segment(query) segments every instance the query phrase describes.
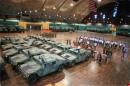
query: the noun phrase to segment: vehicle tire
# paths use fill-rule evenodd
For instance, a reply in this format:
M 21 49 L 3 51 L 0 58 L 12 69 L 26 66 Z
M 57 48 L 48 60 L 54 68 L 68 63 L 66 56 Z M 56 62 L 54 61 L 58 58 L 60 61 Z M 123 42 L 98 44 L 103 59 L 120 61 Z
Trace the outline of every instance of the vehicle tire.
M 31 74 L 28 78 L 28 80 L 29 84 L 33 84 L 37 81 L 38 77 L 38 75 L 36 74 Z
M 69 66 L 71 66 L 71 67 L 75 65 L 75 62 L 71 62 L 70 64 L 69 62 Z
M 70 64 L 70 66 L 73 66 L 77 63 L 76 60 L 73 60 Z
M 58 72 L 61 72 L 63 69 L 63 65 L 61 65 L 60 67 L 59 65 Z

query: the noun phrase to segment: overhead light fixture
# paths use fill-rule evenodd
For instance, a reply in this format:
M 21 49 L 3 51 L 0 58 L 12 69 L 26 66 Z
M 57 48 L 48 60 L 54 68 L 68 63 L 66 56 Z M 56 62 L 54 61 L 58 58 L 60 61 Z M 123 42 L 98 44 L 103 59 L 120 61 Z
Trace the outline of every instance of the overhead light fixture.
M 77 15 L 74 14 L 73 16 L 75 17 Z
M 57 9 L 55 8 L 57 7 L 53 7 L 53 10 Z
M 44 7 L 43 11 L 47 10 L 45 9 Z
M 70 3 L 70 6 L 73 7 L 75 5 L 72 3 Z
M 32 13 L 31 9 L 29 12 Z
M 36 9 L 35 12 L 38 12 Z
M 101 2 L 103 0 L 98 0 L 96 1 Z

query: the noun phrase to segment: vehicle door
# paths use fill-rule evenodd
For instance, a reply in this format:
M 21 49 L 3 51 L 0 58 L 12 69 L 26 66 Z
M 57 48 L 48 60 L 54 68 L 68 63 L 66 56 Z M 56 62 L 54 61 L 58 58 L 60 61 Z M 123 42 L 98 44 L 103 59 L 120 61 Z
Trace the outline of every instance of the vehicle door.
M 53 72 L 57 70 L 58 67 L 57 66 L 56 61 L 52 61 L 54 62 L 46 63 L 45 66 L 44 71 L 44 75 L 46 75 Z

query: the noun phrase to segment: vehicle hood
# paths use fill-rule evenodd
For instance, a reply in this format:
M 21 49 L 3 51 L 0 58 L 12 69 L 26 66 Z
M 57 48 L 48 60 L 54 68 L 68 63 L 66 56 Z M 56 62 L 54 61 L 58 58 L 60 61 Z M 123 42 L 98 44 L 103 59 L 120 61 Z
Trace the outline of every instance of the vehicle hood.
M 2 49 L 7 49 L 13 47 L 13 44 L 5 44 L 7 45 L 2 45 Z
M 34 73 L 40 69 L 41 67 L 42 66 L 38 64 L 34 61 L 32 60 L 30 61 L 26 62 L 28 63 L 23 64 L 20 66 L 20 70 L 21 70 L 23 74 L 30 74 Z
M 18 53 L 18 51 L 14 49 L 8 49 L 10 50 L 3 51 L 3 54 L 7 56 L 8 56 Z
M 29 59 L 30 58 L 23 54 L 18 54 L 10 58 L 11 62 L 13 65 L 17 65 L 18 63 L 23 62 Z

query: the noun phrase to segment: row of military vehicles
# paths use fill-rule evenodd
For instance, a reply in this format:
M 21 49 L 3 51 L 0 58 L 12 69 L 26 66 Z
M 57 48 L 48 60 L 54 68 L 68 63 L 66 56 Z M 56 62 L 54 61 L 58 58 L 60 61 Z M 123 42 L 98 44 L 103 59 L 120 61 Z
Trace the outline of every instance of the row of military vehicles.
M 65 44 L 59 43 L 57 42 L 41 36 L 28 36 L 24 38 L 20 38 L 16 37 L 7 36 L 2 38 L 1 37 L 0 44 L 1 42 L 2 56 L 3 58 L 6 63 L 11 64 L 14 71 L 19 72 L 23 75 L 23 76 L 29 83 L 33 83 L 41 77 L 57 71 L 62 71 L 64 67 L 73 66 L 78 63 L 81 62 L 88 60 L 89 58 L 93 56 L 93 54 L 92 50 L 88 49 L 81 49 L 75 48 Z

